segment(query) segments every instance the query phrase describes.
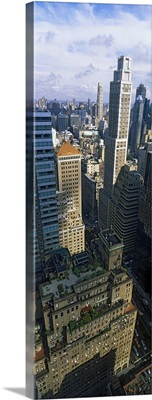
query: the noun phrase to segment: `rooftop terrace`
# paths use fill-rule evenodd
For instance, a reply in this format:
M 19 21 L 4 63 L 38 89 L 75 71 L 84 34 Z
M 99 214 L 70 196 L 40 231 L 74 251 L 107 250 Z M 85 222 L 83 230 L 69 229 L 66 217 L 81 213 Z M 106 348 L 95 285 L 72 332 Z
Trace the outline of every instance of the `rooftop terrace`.
M 44 283 L 40 285 L 40 291 L 41 297 L 46 297 L 50 295 L 57 299 L 62 298 L 65 296 L 69 295 L 73 292 L 74 292 L 73 286 L 80 283 L 94 278 L 98 276 L 102 275 L 107 272 L 102 266 L 101 263 L 97 262 L 92 265 L 90 264 L 87 266 L 82 266 L 82 268 L 74 268 L 74 270 L 72 270 L 72 265 L 68 273 L 68 277 L 64 277 L 61 279 L 55 279 L 50 282 L 51 283 Z
M 123 300 L 119 299 L 121 300 L 119 300 L 113 304 L 109 305 L 110 304 L 102 304 L 91 307 L 90 304 L 88 307 L 82 308 L 80 317 L 77 322 L 75 319 L 69 321 L 69 328 L 71 332 L 76 329 L 102 316 L 110 311 L 123 305 Z

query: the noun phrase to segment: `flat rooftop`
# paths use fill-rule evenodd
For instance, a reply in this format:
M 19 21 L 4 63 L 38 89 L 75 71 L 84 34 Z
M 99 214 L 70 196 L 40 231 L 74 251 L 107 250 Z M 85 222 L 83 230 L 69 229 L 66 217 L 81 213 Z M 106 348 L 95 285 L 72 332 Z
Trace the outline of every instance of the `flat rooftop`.
M 101 232 L 101 234 L 104 238 L 106 241 L 108 245 L 108 247 L 109 247 L 122 244 L 123 246 L 123 242 L 115 232 L 111 229 L 106 229 Z
M 90 260 L 89 255 L 86 251 L 79 253 L 73 256 L 73 260 L 75 260 L 77 264 L 78 265 L 82 265 L 84 263 L 89 263 Z
M 68 261 L 69 257 L 69 253 L 67 249 L 66 248 L 62 248 L 57 250 L 52 251 L 52 252 L 48 260 L 46 261 L 44 269 L 46 270 L 48 269 L 51 271 L 61 272 L 66 270 L 66 262 Z
M 43 283 L 39 286 L 40 290 L 41 297 L 46 297 L 51 295 L 52 296 L 57 299 L 64 298 L 64 296 L 67 296 L 74 292 L 74 290 L 73 285 L 80 284 L 78 283 L 83 282 L 95 277 L 96 276 L 100 277 L 99 276 L 103 274 L 105 271 L 103 267 L 99 265 L 97 268 L 93 269 L 93 264 L 92 266 L 92 270 L 87 269 L 86 272 L 81 272 L 81 270 L 79 270 L 79 277 L 77 276 L 71 268 L 69 272 L 69 276 L 64 278 L 61 278 L 63 279 L 59 281 L 56 279 L 52 280 L 52 282 L 48 283 Z
M 131 302 L 128 306 L 128 308 L 127 306 L 124 310 L 124 313 L 127 313 L 132 311 L 136 309 L 135 305 Z
M 40 347 L 39 351 L 36 351 L 35 353 L 34 362 L 36 362 L 44 358 L 45 357 L 44 348 L 40 346 Z

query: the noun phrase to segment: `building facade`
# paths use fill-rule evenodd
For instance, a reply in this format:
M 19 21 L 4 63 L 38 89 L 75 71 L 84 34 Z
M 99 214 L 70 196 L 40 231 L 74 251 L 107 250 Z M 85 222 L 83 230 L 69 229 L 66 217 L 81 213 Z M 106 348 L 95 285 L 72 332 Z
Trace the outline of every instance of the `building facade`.
M 130 129 L 129 142 L 132 149 L 135 153 L 136 154 L 142 138 L 143 118 L 145 102 L 146 92 L 146 87 L 142 84 L 140 84 L 136 91 L 136 98 L 135 103 L 133 109 L 133 113 L 131 127 Z M 146 115 L 145 118 L 146 120 Z
M 86 214 L 90 217 L 92 221 L 93 221 L 97 220 L 98 216 L 98 205 L 99 191 L 100 189 L 103 185 L 103 162 L 99 162 L 94 159 L 94 157 L 87 157 L 84 159 L 82 159 L 82 205 L 83 217 Z
M 152 230 L 151 226 L 152 208 L 151 198 L 152 194 L 151 186 L 152 182 L 152 151 L 148 151 L 147 153 L 145 165 L 144 184 L 140 198 L 139 211 L 139 219 L 143 226 L 143 229 L 146 234 L 149 238 L 152 238 Z
M 97 115 L 98 123 L 101 119 L 102 121 L 103 115 L 103 90 L 101 82 L 98 83 L 97 96 Z
M 57 128 L 59 132 L 67 130 L 69 126 L 69 116 L 64 114 L 58 114 L 57 119 Z
M 57 165 L 58 187 L 58 206 L 60 211 L 59 214 L 59 239 L 61 247 L 67 247 L 71 254 L 78 253 L 85 250 L 85 227 L 82 221 L 82 205 L 81 182 L 81 153 L 73 146 L 66 141 L 61 147 L 57 155 Z
M 79 115 L 73 114 L 71 114 L 70 117 L 70 127 L 73 127 L 74 126 L 78 128 L 80 127 L 80 119 Z
M 51 112 L 37 111 L 34 114 L 34 164 L 35 168 L 34 181 L 35 209 L 34 243 L 36 271 L 41 271 L 42 264 L 50 254 L 52 250 L 59 248 L 59 235 L 58 214 L 57 201 L 56 188 L 55 165 L 52 138 Z
M 140 173 L 143 177 L 144 179 L 145 175 L 146 165 L 147 159 L 147 155 L 149 151 L 152 151 L 152 142 L 146 142 L 144 146 L 140 146 L 138 153 L 138 168 L 137 168 L 139 175 Z
M 134 250 L 135 245 L 138 222 L 139 202 L 143 183 L 143 179 L 137 171 L 137 167 L 133 165 L 126 164 L 122 169 L 116 182 L 113 195 L 111 200 L 110 209 L 110 224 L 118 235 L 123 239 L 124 245 L 124 252 L 130 252 Z
M 115 182 L 122 167 L 126 162 L 128 139 L 129 126 L 130 116 L 131 94 L 132 87 L 131 76 L 131 61 L 129 57 L 122 56 L 118 58 L 118 66 L 116 71 L 114 71 L 114 78 L 112 82 L 110 82 L 109 114 L 109 130 L 108 134 L 105 139 L 104 178 L 104 189 L 100 190 L 100 195 L 99 202 L 100 202 L 98 219 L 100 228 L 104 229 L 109 226 L 109 219 L 110 201 L 113 191 Z
M 132 294 L 133 284 L 131 279 L 121 265 L 123 249 L 123 243 L 113 230 L 104 230 L 100 235 L 101 264 L 97 274 L 93 269 L 88 278 L 88 272 L 81 274 L 81 283 L 74 273 L 72 265 L 68 269 L 69 278 L 63 279 L 60 285 L 56 280 L 47 283 L 40 286 L 40 290 L 47 344 L 46 347 L 48 373 L 49 377 L 48 390 L 51 391 L 50 398 L 64 398 L 83 397 L 105 395 L 107 384 L 111 381 L 111 377 L 120 372 L 129 365 L 130 355 L 136 319 L 137 310 L 132 301 Z M 42 395 L 44 388 L 37 386 L 38 396 Z M 39 368 L 36 373 L 39 374 Z

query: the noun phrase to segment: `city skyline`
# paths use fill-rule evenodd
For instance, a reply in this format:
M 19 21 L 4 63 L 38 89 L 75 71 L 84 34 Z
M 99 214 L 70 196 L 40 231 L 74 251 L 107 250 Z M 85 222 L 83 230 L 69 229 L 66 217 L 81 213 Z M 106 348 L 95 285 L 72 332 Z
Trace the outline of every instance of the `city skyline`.
M 35 99 L 44 96 L 49 99 L 55 98 L 72 100 L 74 96 L 78 100 L 85 100 L 90 97 L 91 101 L 96 101 L 97 86 L 100 81 L 103 86 L 103 102 L 109 102 L 109 83 L 112 79 L 113 72 L 116 68 L 116 59 L 123 54 L 132 58 L 132 82 L 133 80 L 132 103 L 134 100 L 137 86 L 142 83 L 147 87 L 147 97 L 151 98 L 150 76 L 151 72 L 151 6 L 147 5 L 106 4 L 84 3 L 67 3 L 35 2 L 34 6 L 35 10 L 34 27 L 35 63 L 34 68 L 35 90 Z

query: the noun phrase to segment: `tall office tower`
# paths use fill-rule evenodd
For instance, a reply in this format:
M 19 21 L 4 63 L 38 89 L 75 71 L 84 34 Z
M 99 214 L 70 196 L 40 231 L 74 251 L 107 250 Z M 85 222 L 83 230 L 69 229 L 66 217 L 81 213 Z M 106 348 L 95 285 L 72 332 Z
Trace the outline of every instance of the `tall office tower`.
M 140 175 L 142 175 L 143 179 L 145 176 L 146 165 L 147 159 L 147 155 L 149 151 L 152 151 L 152 141 L 147 141 L 143 147 L 142 145 L 139 149 L 138 154 L 138 166 L 137 170 Z
M 55 99 L 52 104 L 52 109 L 54 115 L 55 113 L 56 117 L 59 113 L 60 111 L 60 105 L 57 101 L 56 99 Z
M 85 227 L 82 221 L 82 206 L 81 183 L 81 153 L 77 149 L 67 142 L 65 142 L 61 147 L 57 155 L 58 184 L 58 189 L 61 194 L 58 196 L 59 208 L 60 212 L 59 217 L 59 227 L 60 247 L 67 247 L 71 254 L 83 252 L 85 248 Z
M 97 98 L 97 113 L 98 123 L 103 117 L 103 90 L 101 82 L 98 83 Z
M 125 252 L 133 251 L 135 246 L 136 236 L 138 223 L 139 201 L 143 183 L 143 179 L 137 171 L 137 166 L 126 164 L 121 170 L 116 183 L 110 206 L 110 223 L 117 234 L 123 239 Z
M 58 284 L 57 279 L 51 278 L 51 282 L 40 286 L 40 292 L 48 347 L 46 352 L 49 378 L 49 384 L 45 386 L 45 390 L 52 393 L 51 398 L 93 397 L 106 395 L 106 386 L 111 380 L 113 375 L 123 371 L 129 364 L 131 350 L 135 324 L 136 320 L 137 310 L 132 301 L 132 292 L 133 284 L 131 279 L 121 265 L 123 249 L 123 243 L 113 230 L 104 230 L 100 235 L 100 247 L 101 255 L 98 267 L 98 271 L 95 272 L 94 265 L 86 267 L 86 272 L 82 272 L 79 267 L 79 279 L 75 274 L 75 270 L 70 260 L 64 256 L 64 273 L 62 267 L 62 284 Z M 43 380 L 40 387 L 40 379 L 43 375 L 43 370 L 41 374 L 37 371 L 36 380 L 37 389 L 40 396 L 44 392 Z M 60 259 L 56 253 L 56 260 L 63 264 L 62 256 Z M 46 371 L 44 368 L 44 374 L 46 378 Z M 57 269 L 61 270 L 59 264 Z M 67 279 L 67 272 L 69 276 Z M 44 353 L 40 356 L 43 357 Z
M 52 141 L 51 112 L 37 111 L 34 114 L 34 146 L 35 168 L 35 213 L 36 211 L 35 220 L 35 255 L 36 271 L 40 272 L 42 264 L 48 255 L 50 255 L 51 251 L 59 247 L 59 237 L 58 214 L 57 203 L 55 170 L 54 157 Z
M 57 127 L 58 131 L 64 131 L 68 129 L 69 125 L 69 116 L 64 114 L 58 114 L 57 121 Z
M 114 71 L 114 78 L 112 82 L 110 82 L 109 116 L 109 134 L 105 137 L 104 179 L 104 189 L 101 189 L 99 197 L 99 208 L 98 219 L 99 227 L 103 229 L 107 228 L 109 225 L 109 214 L 110 200 L 113 193 L 114 185 L 117 179 L 119 173 L 122 167 L 126 162 L 128 138 L 129 123 L 130 117 L 131 91 L 132 86 L 131 79 L 131 61 L 129 57 L 122 56 L 118 58 L 118 67 L 116 71 Z
M 73 126 L 79 127 L 80 125 L 80 119 L 79 115 L 73 114 L 71 114 L 70 117 L 70 127 L 74 127 Z
M 144 186 L 140 197 L 139 212 L 139 219 L 143 227 L 143 229 L 146 234 L 149 238 L 152 238 L 151 215 L 152 217 L 152 205 L 151 201 L 152 191 L 151 187 L 152 179 L 152 151 L 148 151 L 145 164 L 146 164 L 145 172 L 144 177 Z
M 137 100 L 138 96 L 142 96 L 142 99 L 145 100 L 146 96 L 146 88 L 142 83 L 137 87 L 136 94 L 136 98 Z
M 148 131 L 152 129 L 152 116 L 149 114 L 151 114 L 150 105 L 150 100 L 146 98 L 145 98 L 143 114 L 142 128 L 141 133 L 141 144 L 144 144 L 146 140 L 147 132 Z
M 142 135 L 143 118 L 145 101 L 146 91 L 146 87 L 142 84 L 140 84 L 136 91 L 136 98 L 133 110 L 132 124 L 131 124 L 129 141 L 131 148 L 136 154 L 141 141 Z
M 87 107 L 87 112 L 90 116 L 91 110 L 91 103 L 90 98 L 88 98 Z
M 96 103 L 92 103 L 91 113 L 92 119 L 92 123 L 94 126 L 97 119 L 97 104 Z
M 84 217 L 86 213 L 93 221 L 97 220 L 98 216 L 98 194 L 100 189 L 103 185 L 102 172 L 103 167 L 103 163 L 101 162 L 96 161 L 93 157 L 89 157 L 91 158 L 82 159 L 82 209 L 83 215 Z
M 39 100 L 39 105 L 40 109 L 45 110 L 47 109 L 47 101 L 48 103 L 47 99 L 44 98 L 46 97 L 41 97 L 43 98 Z

